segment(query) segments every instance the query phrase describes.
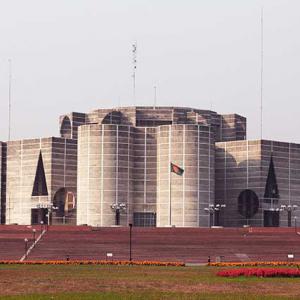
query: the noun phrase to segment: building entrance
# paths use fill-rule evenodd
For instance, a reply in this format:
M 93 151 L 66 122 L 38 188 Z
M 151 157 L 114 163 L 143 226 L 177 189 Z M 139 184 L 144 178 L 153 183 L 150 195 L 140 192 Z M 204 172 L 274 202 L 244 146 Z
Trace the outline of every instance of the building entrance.
M 279 215 L 279 211 L 264 210 L 264 227 L 279 227 L 279 222 L 280 218 Z
M 34 225 L 41 224 L 42 221 L 44 225 L 48 223 L 47 215 L 48 213 L 48 209 L 46 208 L 35 208 L 31 209 L 31 224 Z

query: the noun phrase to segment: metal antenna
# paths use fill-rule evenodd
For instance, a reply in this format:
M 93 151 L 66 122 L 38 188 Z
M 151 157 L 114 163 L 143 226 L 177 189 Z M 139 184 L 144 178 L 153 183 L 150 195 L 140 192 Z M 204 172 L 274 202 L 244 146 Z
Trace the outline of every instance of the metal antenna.
M 8 126 L 8 141 L 10 141 L 11 137 L 11 97 L 12 77 L 12 63 L 11 59 L 8 59 L 9 72 L 8 93 Z
M 264 11 L 262 6 L 261 11 L 261 68 L 260 89 L 260 109 L 261 117 L 260 115 L 261 120 L 260 129 L 261 139 L 263 139 L 263 80 L 264 62 L 264 26 L 263 17 Z
M 136 105 L 136 77 L 137 61 L 137 42 L 134 42 L 132 45 L 132 52 L 133 74 L 132 73 L 133 81 L 133 91 L 134 105 Z
M 154 104 L 153 108 L 155 109 L 156 108 L 157 98 L 157 88 L 158 87 L 154 86 Z
M 118 97 L 118 109 L 120 109 L 121 103 L 121 99 L 119 95 Z

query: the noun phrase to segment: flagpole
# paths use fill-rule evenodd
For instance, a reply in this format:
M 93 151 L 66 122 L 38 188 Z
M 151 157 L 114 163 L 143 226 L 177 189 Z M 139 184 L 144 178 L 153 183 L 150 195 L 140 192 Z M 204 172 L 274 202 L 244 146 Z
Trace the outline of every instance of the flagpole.
M 171 168 L 171 163 L 169 169 L 170 174 L 169 189 L 170 198 L 169 209 L 169 216 L 170 214 L 169 221 L 169 225 L 171 228 L 172 224 L 171 220 L 172 214 L 172 209 L 171 211 L 172 206 L 171 205 L 172 201 L 171 186 L 172 175 Z
M 10 59 L 8 60 L 9 68 L 9 77 L 8 94 L 9 107 L 8 116 L 8 141 L 10 141 L 11 137 L 11 96 L 12 78 L 12 60 Z

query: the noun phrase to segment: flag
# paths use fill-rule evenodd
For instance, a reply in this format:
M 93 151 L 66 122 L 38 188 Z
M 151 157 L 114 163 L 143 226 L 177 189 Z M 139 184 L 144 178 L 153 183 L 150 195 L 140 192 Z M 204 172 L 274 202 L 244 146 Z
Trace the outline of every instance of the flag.
M 172 163 L 171 163 L 170 167 L 170 171 L 175 173 L 180 176 L 182 176 L 184 172 L 184 169 L 183 169 L 176 165 Z

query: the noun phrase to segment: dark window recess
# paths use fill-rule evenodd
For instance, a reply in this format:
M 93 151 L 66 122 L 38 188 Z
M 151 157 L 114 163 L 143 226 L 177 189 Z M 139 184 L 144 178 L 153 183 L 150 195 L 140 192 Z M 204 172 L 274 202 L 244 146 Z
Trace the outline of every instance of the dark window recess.
M 156 214 L 154 213 L 134 213 L 134 220 L 133 224 L 134 226 L 143 227 L 155 227 L 156 225 Z
M 172 121 L 166 120 L 137 120 L 136 122 L 136 126 L 139 127 L 152 127 L 164 125 L 172 125 Z
M 275 170 L 274 166 L 273 157 L 271 156 L 268 174 L 266 183 L 264 197 L 264 201 L 265 203 L 269 203 L 273 202 L 274 203 L 278 203 L 279 196 L 279 192 L 276 177 Z
M 279 211 L 271 211 L 265 210 L 264 213 L 264 227 L 279 227 L 279 223 L 280 219 Z
M 35 178 L 33 187 L 32 196 L 47 196 L 48 194 L 47 186 L 44 168 L 42 156 L 41 152 L 40 151 L 38 162 Z

